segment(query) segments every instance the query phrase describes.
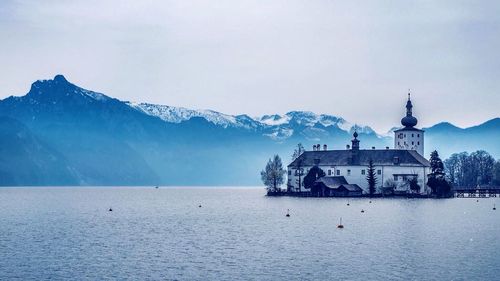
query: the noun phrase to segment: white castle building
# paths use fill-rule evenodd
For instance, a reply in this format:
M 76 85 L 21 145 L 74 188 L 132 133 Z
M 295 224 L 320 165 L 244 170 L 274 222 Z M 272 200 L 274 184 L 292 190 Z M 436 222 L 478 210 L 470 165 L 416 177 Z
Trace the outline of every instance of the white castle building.
M 360 149 L 360 141 L 357 132 L 353 133 L 352 146 L 339 150 L 327 150 L 325 144 L 322 151 L 319 145 L 314 147 L 313 151 L 306 151 L 288 165 L 288 177 L 287 186 L 289 192 L 308 192 L 312 191 L 304 186 L 304 178 L 312 167 L 317 166 L 326 173 L 325 179 L 318 183 L 333 192 L 334 190 L 343 191 L 345 195 L 352 194 L 358 192 L 368 193 L 367 175 L 369 162 L 372 161 L 377 179 L 377 190 L 389 184 L 396 186 L 396 192 L 404 192 L 409 190 L 409 182 L 410 178 L 416 178 L 420 187 L 420 193 L 428 193 L 430 189 L 426 186 L 427 176 L 430 172 L 430 162 L 423 157 L 424 151 L 424 131 L 416 128 L 417 120 L 412 114 L 412 103 L 409 94 L 406 106 L 406 116 L 401 119 L 402 128 L 395 131 L 394 149 Z

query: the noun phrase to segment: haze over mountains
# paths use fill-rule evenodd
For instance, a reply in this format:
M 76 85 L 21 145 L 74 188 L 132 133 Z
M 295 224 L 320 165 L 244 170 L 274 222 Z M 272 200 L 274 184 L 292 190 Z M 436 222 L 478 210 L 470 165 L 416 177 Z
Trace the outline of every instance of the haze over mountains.
M 70 83 L 61 74 L 50 80 L 36 81 L 25 96 L 18 97 L 12 96 L 0 101 L 0 185 L 251 185 L 260 184 L 259 173 L 269 157 L 276 153 L 280 154 L 287 165 L 295 145 L 301 141 L 308 150 L 314 144 L 328 144 L 329 149 L 345 149 L 354 130 L 358 131 L 362 148 L 392 146 L 392 134 L 379 135 L 369 127 L 352 124 L 340 117 L 296 110 L 283 115 L 268 115 L 260 117 L 251 117 L 247 115 L 229 115 L 209 110 L 195 110 L 171 106 L 121 101 L 97 92 L 86 90 Z M 483 149 L 493 154 L 497 159 L 500 155 L 500 118 L 496 118 L 474 127 L 462 129 L 447 123 L 441 123 L 426 129 L 426 155 L 434 148 L 446 157 L 455 152 Z

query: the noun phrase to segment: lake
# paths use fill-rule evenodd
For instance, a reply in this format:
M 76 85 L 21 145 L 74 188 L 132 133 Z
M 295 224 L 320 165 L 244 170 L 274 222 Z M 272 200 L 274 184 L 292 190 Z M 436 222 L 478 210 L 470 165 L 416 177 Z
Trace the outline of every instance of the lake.
M 264 188 L 194 188 L 82 187 L 30 188 L 0 188 L 0 280 L 58 280 L 62 279 L 83 280 L 344 280 L 500 280 L 500 210 L 492 211 L 494 202 L 500 208 L 500 199 L 430 199 L 373 199 L 371 203 L 365 198 L 347 200 L 339 198 L 313 198 L 265 197 Z M 345 229 L 336 228 L 341 216 Z M 284 217 L 288 208 L 292 217 Z

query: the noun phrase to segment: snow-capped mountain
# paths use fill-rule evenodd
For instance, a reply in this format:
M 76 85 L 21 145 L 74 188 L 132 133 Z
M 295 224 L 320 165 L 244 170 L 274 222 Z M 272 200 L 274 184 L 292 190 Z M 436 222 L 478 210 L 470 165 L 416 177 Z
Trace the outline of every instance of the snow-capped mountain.
M 283 140 L 288 138 L 299 132 L 303 136 L 312 140 L 328 135 L 328 129 L 338 129 L 352 134 L 356 129 L 358 133 L 371 134 L 376 134 L 374 130 L 367 126 L 363 126 L 351 123 L 340 117 L 324 114 L 317 114 L 307 111 L 292 111 L 282 115 L 276 114 L 253 118 L 247 115 L 230 115 L 211 110 L 196 110 L 165 105 L 159 105 L 147 103 L 126 102 L 127 105 L 146 114 L 158 117 L 166 122 L 175 123 L 180 123 L 188 120 L 194 117 L 201 117 L 214 124 L 226 128 L 230 127 L 263 131 L 262 134 L 274 140 Z
M 235 116 L 226 114 L 211 110 L 196 110 L 165 105 L 160 105 L 145 103 L 125 102 L 131 107 L 149 115 L 158 117 L 166 122 L 175 123 L 180 123 L 188 120 L 194 117 L 201 117 L 214 124 L 225 128 L 230 127 L 252 129 L 258 127 L 260 124 L 253 119 L 246 115 L 239 115 Z

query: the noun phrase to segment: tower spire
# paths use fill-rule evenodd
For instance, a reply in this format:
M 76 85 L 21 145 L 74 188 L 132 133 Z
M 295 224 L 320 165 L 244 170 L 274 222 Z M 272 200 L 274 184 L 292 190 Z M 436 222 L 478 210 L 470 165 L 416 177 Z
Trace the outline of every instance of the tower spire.
M 411 93 L 409 88 L 408 93 L 408 99 L 406 105 L 406 116 L 401 120 L 401 124 L 406 127 L 413 127 L 417 124 L 417 120 L 416 118 L 412 116 L 412 110 L 413 106 L 411 100 Z

